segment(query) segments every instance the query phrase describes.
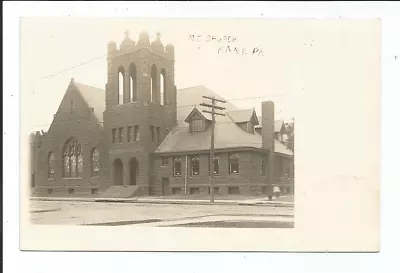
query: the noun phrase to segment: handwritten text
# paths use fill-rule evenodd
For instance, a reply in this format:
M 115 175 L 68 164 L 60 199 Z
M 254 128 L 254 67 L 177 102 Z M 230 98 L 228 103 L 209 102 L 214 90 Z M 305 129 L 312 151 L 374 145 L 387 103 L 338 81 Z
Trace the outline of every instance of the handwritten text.
M 225 36 L 204 35 L 198 35 L 190 34 L 188 39 L 194 42 L 224 42 L 233 43 L 238 39 L 234 36 L 229 36 L 223 35 Z

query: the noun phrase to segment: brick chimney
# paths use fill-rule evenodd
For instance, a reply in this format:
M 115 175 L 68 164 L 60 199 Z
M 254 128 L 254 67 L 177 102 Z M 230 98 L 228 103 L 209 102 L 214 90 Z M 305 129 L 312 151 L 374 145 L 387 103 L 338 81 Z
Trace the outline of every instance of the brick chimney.
M 271 101 L 262 102 L 262 119 L 261 123 L 262 127 L 262 148 L 268 151 L 267 169 L 268 183 L 270 184 L 274 183 L 274 161 L 275 141 L 274 124 L 275 120 L 274 113 L 274 103 Z

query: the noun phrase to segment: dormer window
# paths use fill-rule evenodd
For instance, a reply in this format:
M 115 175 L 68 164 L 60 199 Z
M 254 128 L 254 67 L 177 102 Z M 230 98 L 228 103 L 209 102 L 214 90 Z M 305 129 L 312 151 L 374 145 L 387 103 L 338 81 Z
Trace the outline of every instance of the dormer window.
M 189 132 L 201 132 L 205 131 L 208 125 L 211 121 L 211 120 L 206 114 L 206 116 L 196 108 L 195 107 L 185 120 L 185 122 L 189 123 Z
M 254 123 L 250 121 L 250 122 L 247 123 L 247 132 L 254 134 L 254 128 L 255 124 Z
M 249 109 L 245 110 L 238 110 L 227 112 L 228 115 L 232 120 L 237 125 L 243 130 L 246 132 L 253 134 L 255 133 L 255 126 L 259 125 L 259 121 L 254 109 Z
M 205 121 L 201 119 L 195 119 L 190 121 L 190 132 L 200 132 L 205 131 Z

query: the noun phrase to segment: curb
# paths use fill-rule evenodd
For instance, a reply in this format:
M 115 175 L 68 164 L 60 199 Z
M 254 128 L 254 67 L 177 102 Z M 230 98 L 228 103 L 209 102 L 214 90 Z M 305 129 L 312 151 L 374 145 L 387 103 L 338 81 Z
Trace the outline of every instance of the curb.
M 202 202 L 172 201 L 164 200 L 160 201 L 156 200 L 152 201 L 145 200 L 131 199 L 92 199 L 88 198 L 82 199 L 73 199 L 75 198 L 67 199 L 55 198 L 51 199 L 47 198 L 31 198 L 31 200 L 40 201 L 49 201 L 47 202 L 56 201 L 82 202 L 92 202 L 115 203 L 121 203 L 144 204 L 153 204 L 164 205 L 168 204 L 185 205 L 216 205 L 239 206 L 256 206 L 279 207 L 294 207 L 294 204 L 288 203 L 270 203 L 256 202 L 252 203 L 232 202 L 219 202 L 217 201 L 213 203 L 206 202 Z

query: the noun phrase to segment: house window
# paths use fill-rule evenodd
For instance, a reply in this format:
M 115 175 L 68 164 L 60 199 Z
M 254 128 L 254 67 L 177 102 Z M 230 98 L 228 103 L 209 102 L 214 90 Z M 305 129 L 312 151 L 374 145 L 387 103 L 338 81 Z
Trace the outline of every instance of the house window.
M 190 122 L 190 131 L 193 132 L 198 132 L 205 131 L 205 124 L 204 120 L 199 119 L 195 119 Z
M 68 190 L 69 194 L 74 194 L 74 189 L 72 188 Z
M 53 179 L 55 176 L 55 157 L 53 152 L 50 152 L 48 158 L 48 177 L 49 179 Z
M 191 172 L 192 176 L 196 176 L 199 175 L 200 169 L 200 161 L 198 156 L 193 156 L 191 159 Z
M 197 187 L 193 187 L 195 188 L 190 188 L 190 194 L 199 194 L 200 193 L 200 189 Z
M 266 160 L 262 159 L 261 160 L 260 172 L 261 176 L 265 176 L 266 172 L 265 174 L 266 165 L 265 167 L 265 161 Z
M 174 158 L 174 162 L 173 169 L 174 176 L 181 176 L 182 162 L 181 158 Z
M 135 126 L 134 129 L 134 141 L 138 141 L 140 140 L 139 127 L 140 126 Z
M 230 174 L 235 174 L 239 173 L 239 156 L 236 154 L 231 154 L 229 158 L 229 170 Z
M 96 188 L 92 188 L 91 190 L 91 194 L 97 194 L 98 193 L 98 189 Z
M 214 175 L 219 175 L 219 159 L 218 157 L 214 157 L 213 164 L 214 162 Z M 209 176 L 211 173 L 211 165 L 209 162 Z M 210 157 L 208 157 L 209 161 L 210 163 Z
M 219 187 L 214 187 L 214 194 L 219 194 Z M 208 191 L 210 195 L 211 192 L 211 187 L 208 187 Z
M 112 143 L 116 143 L 116 129 L 114 129 L 116 128 L 112 129 Z
M 167 157 L 163 157 L 162 160 L 162 165 L 164 166 L 168 166 L 169 164 L 169 158 Z
M 92 177 L 97 177 L 99 174 L 100 164 L 99 153 L 97 149 L 95 147 L 92 152 L 91 163 Z
M 128 127 L 127 140 L 128 142 L 132 142 L 133 138 L 133 127 L 131 126 Z
M 150 128 L 151 138 L 153 142 L 155 141 L 154 130 L 154 126 L 150 126 Z
M 82 176 L 83 168 L 83 158 L 81 146 L 79 142 L 74 138 L 70 138 L 64 145 L 63 152 L 63 177 L 66 178 L 80 177 Z
M 228 187 L 228 194 L 240 194 L 240 192 L 239 187 Z
M 119 128 L 119 133 L 118 142 L 121 143 L 122 143 L 123 135 L 123 128 Z
M 53 189 L 47 189 L 47 193 L 50 194 L 54 193 L 53 192 Z
M 156 141 L 159 142 L 160 140 L 160 128 L 158 127 L 156 127 Z

